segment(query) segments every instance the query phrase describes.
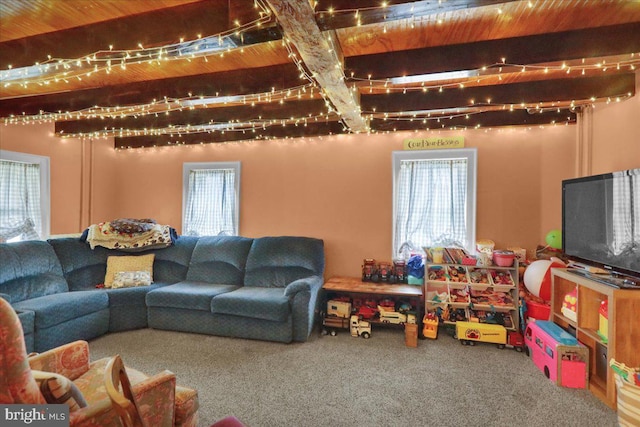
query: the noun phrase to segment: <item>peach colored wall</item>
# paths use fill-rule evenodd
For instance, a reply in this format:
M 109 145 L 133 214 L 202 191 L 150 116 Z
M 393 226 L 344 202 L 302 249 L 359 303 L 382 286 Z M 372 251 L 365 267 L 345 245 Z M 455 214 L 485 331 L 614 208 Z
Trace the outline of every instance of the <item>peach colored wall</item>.
M 117 151 L 115 155 L 113 180 L 119 190 L 112 204 L 118 208 L 116 216 L 151 217 L 181 229 L 182 167 L 183 162 L 242 161 L 240 234 L 252 237 L 271 235 L 302 235 L 322 238 L 326 244 L 327 275 L 358 275 L 363 257 L 391 260 L 392 218 L 392 151 L 402 149 L 403 138 L 422 136 L 410 132 L 384 135 L 356 135 L 319 138 Z M 473 130 L 449 133 L 466 136 L 466 147 L 478 147 L 478 202 L 477 235 L 494 239 L 499 247 L 520 246 L 531 249 L 541 242 L 550 227 L 560 228 L 560 181 L 565 178 L 565 171 L 559 166 L 565 161 L 574 164 L 575 127 L 556 126 L 530 129 Z M 106 214 L 101 218 L 97 207 L 95 213 L 97 220 L 111 219 Z M 542 200 L 554 199 L 545 205 Z
M 635 168 L 640 168 L 640 94 L 626 100 L 596 107 L 593 114 L 593 152 L 591 170 L 592 174 L 596 174 Z M 640 90 L 640 69 L 636 73 L 636 91 Z
M 113 184 L 113 161 L 115 154 L 113 147 L 113 140 L 82 141 L 78 139 L 61 139 L 53 135 L 54 127 L 52 123 L 0 126 L 0 149 L 50 157 L 51 211 L 51 234 L 79 233 L 96 220 L 93 216 L 94 210 L 98 210 L 101 217 L 110 217 L 116 214 L 112 203 L 118 190 Z
M 402 149 L 403 138 L 440 135 L 434 131 L 421 134 L 355 135 L 305 139 L 116 151 L 110 138 L 83 142 L 76 140 L 61 140 L 52 136 L 53 125 L 0 126 L 0 148 L 50 156 L 52 180 L 52 234 L 78 232 L 91 223 L 122 217 L 151 217 L 181 229 L 182 167 L 183 162 L 242 161 L 240 233 L 245 236 L 284 235 L 305 235 L 325 239 L 328 275 L 358 275 L 363 257 L 391 260 L 392 151 Z M 577 126 L 555 126 L 542 128 L 508 128 L 493 130 L 472 130 L 447 133 L 465 136 L 466 147 L 478 147 L 478 188 L 477 237 L 494 239 L 498 247 L 521 246 L 530 250 L 543 241 L 546 232 L 561 225 L 561 180 L 575 176 Z M 593 173 L 636 167 L 640 157 L 639 126 L 640 96 L 626 101 L 596 108 L 593 117 Z
M 75 232 L 80 230 L 81 158 L 81 146 L 79 140 L 58 139 L 53 136 L 53 124 L 47 123 L 28 125 L 0 126 L 0 149 L 50 157 L 51 201 L 51 234 Z

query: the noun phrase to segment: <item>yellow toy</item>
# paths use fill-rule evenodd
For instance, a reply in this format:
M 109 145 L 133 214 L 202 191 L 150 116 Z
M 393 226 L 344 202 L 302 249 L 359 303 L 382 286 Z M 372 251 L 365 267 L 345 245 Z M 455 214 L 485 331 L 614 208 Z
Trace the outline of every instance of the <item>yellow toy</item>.
M 577 323 L 577 287 L 570 292 L 565 295 L 562 305 L 561 311 L 564 316 L 573 321 Z
M 423 336 L 426 338 L 435 339 L 437 338 L 439 321 L 437 317 L 434 313 L 426 313 L 423 319 Z

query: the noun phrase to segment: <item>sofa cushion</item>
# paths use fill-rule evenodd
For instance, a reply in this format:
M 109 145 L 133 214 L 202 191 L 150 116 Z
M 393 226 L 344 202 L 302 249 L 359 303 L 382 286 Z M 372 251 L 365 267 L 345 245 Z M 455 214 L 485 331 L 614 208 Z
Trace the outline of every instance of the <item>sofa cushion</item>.
M 24 335 L 33 334 L 35 327 L 35 313 L 32 311 L 20 310 L 16 310 L 22 326 Z
M 15 310 L 30 310 L 35 312 L 35 329 L 43 329 L 102 310 L 108 309 L 109 299 L 105 291 L 95 290 L 93 291 L 87 291 L 69 292 L 50 295 L 45 296 L 24 301 L 14 304 Z
M 105 291 L 109 297 L 109 307 L 124 306 L 138 306 L 145 307 L 146 303 L 145 301 L 147 293 L 162 286 L 159 284 L 153 284 L 149 286 L 124 288 L 115 288 L 105 289 Z
M 148 307 L 160 307 L 181 308 L 206 311 L 210 311 L 211 299 L 215 296 L 238 289 L 238 286 L 223 284 L 214 284 L 201 282 L 185 281 L 150 291 L 146 297 L 146 303 Z
M 166 248 L 153 250 L 149 252 L 155 254 L 154 269 L 154 282 L 159 283 L 166 283 L 170 284 L 179 282 L 186 279 L 190 261 L 192 257 L 192 253 L 199 239 L 193 236 L 179 236 L 172 246 Z
M 144 254 L 146 255 L 124 256 L 109 256 L 107 259 L 107 267 L 104 282 L 105 287 L 111 288 L 116 274 L 120 272 L 133 271 L 147 271 L 151 277 L 150 280 L 153 281 L 153 265 L 155 257 L 155 254 Z
M 287 321 L 290 314 L 290 307 L 288 298 L 284 294 L 284 288 L 243 287 L 234 291 L 216 296 L 211 302 L 211 312 L 215 314 L 226 314 L 282 322 Z
M 115 255 L 131 255 L 130 253 L 98 247 L 92 251 L 87 243 L 77 238 L 58 238 L 48 240 L 60 260 L 65 277 L 68 282 L 71 291 L 95 289 L 96 285 L 103 283 L 105 278 L 107 257 Z M 192 252 L 198 240 L 197 237 L 180 236 L 173 245 L 166 248 L 147 251 L 142 254 L 154 253 L 155 257 L 153 268 L 154 282 L 175 283 L 185 279 Z
M 148 286 L 152 283 L 151 274 L 149 271 L 121 271 L 115 273 L 114 279 L 112 283 L 112 288 L 126 288 L 133 287 Z
M 274 287 L 282 288 L 295 280 L 311 276 L 322 276 L 324 271 L 324 254 L 323 241 L 318 239 L 302 237 L 286 237 L 266 237 L 254 239 L 252 246 L 247 259 L 245 278 L 244 282 L 245 286 Z
M 187 275 L 188 281 L 222 284 L 241 285 L 244 280 L 244 273 L 247 256 L 251 247 L 253 239 L 235 236 L 206 236 L 199 239 L 193 251 Z
M 0 244 L 0 258 L 2 266 L 0 270 L 0 292 L 9 295 L 12 304 L 25 300 L 67 291 L 69 287 L 63 275 L 62 269 L 57 257 L 50 245 L 42 241 L 27 241 L 21 242 Z

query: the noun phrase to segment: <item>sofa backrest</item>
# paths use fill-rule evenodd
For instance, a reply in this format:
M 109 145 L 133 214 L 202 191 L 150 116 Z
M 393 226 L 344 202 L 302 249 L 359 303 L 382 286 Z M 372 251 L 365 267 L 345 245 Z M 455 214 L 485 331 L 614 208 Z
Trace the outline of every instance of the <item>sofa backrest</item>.
M 194 248 L 187 276 L 187 281 L 197 281 L 220 284 L 225 284 L 242 285 L 244 281 L 245 269 L 248 254 L 252 245 L 253 239 L 244 237 L 232 236 L 204 236 L 199 238 L 198 242 Z
M 324 245 L 322 240 L 313 238 L 283 236 L 281 237 L 264 237 L 254 239 L 247 260 L 244 286 L 269 287 L 284 287 L 295 280 L 311 276 L 324 276 Z
M 47 295 L 69 291 L 69 286 L 63 275 L 61 265 L 54 251 L 48 243 L 43 241 L 26 241 L 22 242 L 0 244 L 0 261 L 2 265 L 0 269 L 0 293 L 8 295 L 12 303 Z
M 155 283 L 166 283 L 170 284 L 179 282 L 186 279 L 190 262 L 194 249 L 198 242 L 198 237 L 190 236 L 179 236 L 176 240 L 174 244 L 166 248 L 156 249 L 150 251 L 146 251 L 140 254 L 155 253 L 153 277 Z
M 96 247 L 92 250 L 87 243 L 77 238 L 67 238 L 53 239 L 49 241 L 60 261 L 65 276 L 69 284 L 70 289 L 74 291 L 81 290 L 95 289 L 96 285 L 104 283 L 107 259 L 110 256 L 131 256 L 155 253 L 153 272 L 154 283 L 175 283 L 185 279 L 192 251 L 197 241 L 195 237 L 179 237 L 173 245 L 166 248 L 134 253 L 108 249 L 101 247 Z

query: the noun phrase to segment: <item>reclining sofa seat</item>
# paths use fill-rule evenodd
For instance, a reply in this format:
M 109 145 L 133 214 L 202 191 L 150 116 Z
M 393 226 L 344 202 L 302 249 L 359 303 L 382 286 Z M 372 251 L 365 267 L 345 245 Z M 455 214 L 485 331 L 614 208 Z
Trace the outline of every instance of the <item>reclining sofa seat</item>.
M 69 285 L 69 291 L 75 291 L 96 290 L 97 285 L 104 283 L 108 256 L 129 256 L 155 254 L 153 269 L 153 283 L 149 286 L 111 289 L 105 289 L 99 290 L 108 296 L 110 312 L 108 332 L 113 332 L 144 328 L 148 327 L 147 318 L 146 295 L 149 291 L 181 281 L 185 279 L 192 252 L 198 239 L 194 237 L 180 236 L 172 246 L 166 248 L 149 250 L 138 253 L 134 253 L 97 247 L 90 249 L 87 243 L 75 238 L 52 239 L 48 241 L 53 248 L 61 263 L 64 275 Z
M 46 241 L 25 241 L 0 246 L 0 258 L 3 264 L 0 270 L 0 293 L 11 304 L 18 314 L 25 332 L 26 350 L 40 352 L 79 339 L 89 339 L 102 335 L 107 332 L 109 324 L 109 299 L 106 293 L 87 291 L 69 292 L 69 286 L 64 276 L 60 262 L 53 249 Z
M 234 237 L 216 236 L 200 238 L 193 252 L 186 281 L 148 292 L 146 299 L 149 316 L 149 326 L 155 328 L 283 342 L 306 341 L 312 329 L 319 293 L 323 283 L 324 261 L 323 240 L 301 237 L 266 237 L 253 239 Z

